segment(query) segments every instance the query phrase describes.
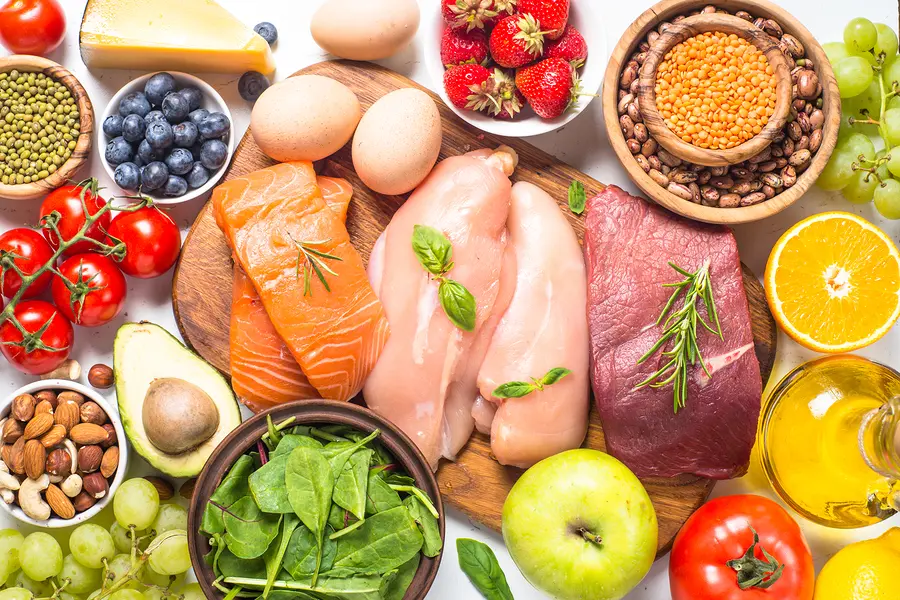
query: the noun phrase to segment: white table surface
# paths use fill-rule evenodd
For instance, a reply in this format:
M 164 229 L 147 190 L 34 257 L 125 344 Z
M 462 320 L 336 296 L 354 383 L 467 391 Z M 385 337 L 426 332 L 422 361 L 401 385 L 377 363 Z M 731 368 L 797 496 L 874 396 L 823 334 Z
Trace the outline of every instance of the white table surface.
M 280 32 L 275 54 L 278 67 L 276 78 L 280 80 L 300 68 L 328 58 L 313 42 L 308 31 L 309 20 L 320 0 L 218 0 L 249 26 L 264 20 L 273 22 Z M 574 124 L 554 133 L 531 139 L 532 143 L 602 182 L 616 184 L 637 191 L 615 158 L 602 127 L 601 102 L 594 101 Z M 116 329 L 124 321 L 149 320 L 177 333 L 170 300 L 171 274 L 150 281 L 129 280 L 127 305 L 121 316 L 109 325 L 96 329 L 76 328 L 76 344 L 72 355 L 86 368 L 97 362 L 111 363 L 112 343 Z M 743 261 L 761 276 L 772 245 L 787 228 L 804 217 L 828 210 L 854 211 L 882 227 L 896 242 L 900 234 L 900 223 L 883 220 L 871 206 L 857 207 L 832 194 L 814 188 L 791 208 L 765 221 L 735 228 Z M 455 546 L 457 537 L 474 537 L 492 545 L 518 600 L 535 600 L 546 597 L 532 588 L 517 571 L 499 536 L 450 509 L 443 563 L 428 600 L 476 599 L 480 597 L 458 568 Z M 776 0 L 795 15 L 823 42 L 840 40 L 845 22 L 859 15 L 897 27 L 898 16 L 896 0 L 866 0 L 860 3 L 835 0 Z M 93 100 L 98 122 L 108 100 L 123 84 L 141 72 L 106 70 L 88 71 L 80 59 L 77 45 L 79 24 L 86 0 L 60 0 L 68 15 L 68 34 L 62 46 L 49 57 L 75 72 Z M 884 523 L 852 532 L 832 530 L 801 521 L 819 569 L 828 558 L 847 543 L 876 536 L 892 525 L 900 525 L 900 518 L 895 517 Z M 609 49 L 598 49 L 607 55 L 629 23 L 651 4 L 650 0 L 619 2 L 611 0 L 572 0 L 596 2 L 602 6 Z M 430 42 L 421 30 L 410 47 L 383 64 L 431 88 L 435 88 L 422 62 L 423 45 Z M 250 106 L 238 96 L 236 75 L 201 75 L 222 93 L 234 116 L 236 131 L 241 135 L 249 124 Z M 667 573 L 668 559 L 659 559 L 643 582 L 626 598 L 630 600 L 662 600 L 670 598 Z M 0 231 L 38 222 L 38 204 L 0 201 Z M 780 334 L 778 344 L 778 358 L 771 384 L 802 362 L 816 356 Z M 885 338 L 858 353 L 900 369 L 900 328 L 895 327 Z M 752 468 L 748 477 L 718 484 L 713 494 L 752 493 L 773 495 L 758 468 Z M 31 380 L 0 359 L 0 398 Z M 199 199 L 174 208 L 171 213 L 185 233 L 205 201 Z M 86 173 L 97 177 L 103 186 L 113 187 L 97 157 L 103 146 L 97 143 Z M 130 470 L 142 475 L 149 468 L 136 458 Z M 0 527 L 15 525 L 5 514 L 0 516 Z

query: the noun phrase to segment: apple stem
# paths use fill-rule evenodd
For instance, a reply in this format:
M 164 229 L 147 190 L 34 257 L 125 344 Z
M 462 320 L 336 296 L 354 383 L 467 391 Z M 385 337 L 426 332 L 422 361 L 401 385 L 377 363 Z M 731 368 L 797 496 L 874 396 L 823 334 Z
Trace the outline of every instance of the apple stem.
M 587 541 L 598 545 L 602 544 L 602 540 L 601 536 L 590 531 L 583 527 L 578 529 L 578 531 L 583 538 Z
M 768 589 L 780 578 L 783 573 L 785 566 L 763 548 L 759 543 L 759 536 L 751 525 L 750 530 L 753 535 L 753 542 L 741 558 L 728 560 L 726 564 L 736 572 L 737 582 L 741 590 L 753 588 L 762 589 Z M 761 560 L 754 555 L 757 545 L 764 556 L 766 560 Z

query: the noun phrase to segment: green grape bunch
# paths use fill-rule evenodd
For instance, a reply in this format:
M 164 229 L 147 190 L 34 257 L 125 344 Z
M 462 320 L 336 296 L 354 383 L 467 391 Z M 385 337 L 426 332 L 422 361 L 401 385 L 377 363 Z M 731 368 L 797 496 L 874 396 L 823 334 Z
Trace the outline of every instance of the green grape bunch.
M 841 128 L 836 148 L 816 183 L 821 189 L 841 192 L 848 201 L 858 204 L 873 202 L 881 215 L 889 219 L 900 219 L 900 94 L 900 61 L 898 57 L 898 35 L 890 26 L 863 18 L 856 18 L 847 23 L 842 42 L 825 43 L 823 48 L 833 68 L 842 100 Z M 880 138 L 883 149 L 876 150 L 876 141 Z

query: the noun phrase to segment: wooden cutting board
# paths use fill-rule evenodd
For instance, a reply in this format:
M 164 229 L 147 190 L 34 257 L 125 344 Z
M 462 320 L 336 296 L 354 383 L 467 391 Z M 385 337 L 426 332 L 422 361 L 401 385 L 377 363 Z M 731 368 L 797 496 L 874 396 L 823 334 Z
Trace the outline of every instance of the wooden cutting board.
M 173 283 L 173 301 L 176 319 L 183 338 L 197 352 L 225 374 L 229 374 L 229 327 L 232 281 L 232 260 L 224 239 L 216 225 L 209 203 L 198 217 L 185 241 Z M 443 461 L 437 474 L 444 500 L 473 519 L 499 532 L 502 506 L 508 492 L 522 471 L 503 467 L 491 458 L 489 438 L 476 433 L 454 463 Z M 482 133 L 458 118 L 430 91 L 443 116 L 443 142 L 440 159 L 480 148 L 508 144 L 518 152 L 520 161 L 512 180 L 533 182 L 557 199 L 581 240 L 584 232 L 583 220 L 566 208 L 568 186 L 574 178 L 582 182 L 589 196 L 602 190 L 605 186 L 521 140 L 506 139 Z M 373 245 L 405 197 L 385 197 L 369 191 L 354 174 L 349 145 L 316 166 L 317 173 L 349 179 L 355 191 L 346 223 L 352 240 L 366 262 Z M 668 551 L 680 526 L 706 499 L 715 482 L 693 476 L 672 478 L 650 478 L 642 480 L 656 507 L 659 523 L 659 555 Z M 341 81 L 356 93 L 364 109 L 388 92 L 401 88 L 413 87 L 428 91 L 401 75 L 369 63 L 334 61 L 312 65 L 299 73 L 325 75 Z M 764 383 L 769 377 L 775 356 L 776 326 L 766 304 L 764 292 L 756 277 L 745 267 L 745 285 L 749 299 L 756 350 L 762 369 Z M 225 181 L 275 164 L 258 149 L 249 131 L 238 146 Z M 586 447 L 605 449 L 601 423 L 593 407 Z

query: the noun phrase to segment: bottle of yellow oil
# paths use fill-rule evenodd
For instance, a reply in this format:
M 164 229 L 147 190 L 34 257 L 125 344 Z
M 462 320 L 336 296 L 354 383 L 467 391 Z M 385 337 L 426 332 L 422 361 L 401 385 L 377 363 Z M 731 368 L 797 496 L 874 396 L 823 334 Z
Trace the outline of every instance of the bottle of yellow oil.
M 777 494 L 799 513 L 817 523 L 836 528 L 856 528 L 876 523 L 894 514 L 900 507 L 900 373 L 878 363 L 856 356 L 838 356 L 824 358 L 804 364 L 787 375 L 774 389 L 763 411 L 758 437 L 765 473 Z

